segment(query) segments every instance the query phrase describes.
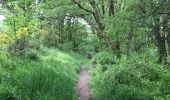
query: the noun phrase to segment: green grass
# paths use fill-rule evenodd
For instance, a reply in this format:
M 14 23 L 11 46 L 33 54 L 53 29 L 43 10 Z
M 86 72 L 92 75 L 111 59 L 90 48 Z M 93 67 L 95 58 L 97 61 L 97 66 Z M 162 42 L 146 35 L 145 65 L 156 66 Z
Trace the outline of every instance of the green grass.
M 43 51 L 42 51 L 38 53 L 39 57 L 39 61 L 33 61 L 26 59 L 28 58 L 15 57 L 7 56 L 3 51 L 0 56 L 0 100 L 76 100 L 76 97 L 74 89 L 75 83 L 77 79 L 77 72 L 79 69 L 79 65 L 85 61 L 86 61 L 86 58 L 78 54 L 62 52 L 58 50 L 54 49 L 43 48 Z

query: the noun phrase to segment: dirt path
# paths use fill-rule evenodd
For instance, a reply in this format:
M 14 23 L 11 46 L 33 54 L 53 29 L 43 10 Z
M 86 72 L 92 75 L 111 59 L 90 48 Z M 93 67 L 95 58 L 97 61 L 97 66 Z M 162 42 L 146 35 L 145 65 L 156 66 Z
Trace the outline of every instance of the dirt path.
M 85 67 L 85 65 L 81 65 L 79 76 L 79 79 L 76 85 L 76 91 L 78 98 L 78 100 L 90 100 L 88 88 L 88 73 Z

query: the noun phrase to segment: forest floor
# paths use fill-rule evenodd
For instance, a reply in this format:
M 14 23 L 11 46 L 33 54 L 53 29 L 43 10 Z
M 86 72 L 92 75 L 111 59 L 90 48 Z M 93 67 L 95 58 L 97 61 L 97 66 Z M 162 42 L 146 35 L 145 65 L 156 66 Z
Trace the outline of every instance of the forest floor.
M 80 68 L 79 79 L 77 83 L 75 89 L 76 87 L 76 91 L 78 98 L 78 100 L 90 100 L 89 92 L 88 87 L 88 73 L 85 67 L 87 67 L 85 65 L 81 65 Z

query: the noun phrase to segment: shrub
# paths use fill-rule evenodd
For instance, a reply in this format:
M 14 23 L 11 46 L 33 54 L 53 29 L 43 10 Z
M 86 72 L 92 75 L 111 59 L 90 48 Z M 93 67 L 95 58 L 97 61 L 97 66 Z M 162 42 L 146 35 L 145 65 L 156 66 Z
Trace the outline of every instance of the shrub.
M 161 82 L 160 90 L 162 94 L 162 95 L 169 96 L 170 94 L 170 73 L 167 73 L 163 78 L 163 80 Z
M 157 64 L 152 61 L 144 60 L 147 58 L 141 58 L 141 56 L 133 55 L 135 56 L 127 60 L 125 56 L 123 56 L 120 58 L 116 58 L 109 53 L 105 52 L 100 52 L 93 57 L 91 62 L 91 66 L 94 66 L 92 62 L 96 61 L 96 68 L 91 67 L 90 70 L 90 80 L 89 84 L 90 88 L 90 92 L 94 100 L 149 100 L 162 99 L 168 97 L 170 94 L 169 84 L 170 80 L 168 75 L 170 75 L 169 73 L 170 72 L 165 69 L 163 69 L 163 66 Z M 107 70 L 103 71 L 103 66 L 107 66 Z M 111 63 L 109 63 L 110 61 L 111 59 Z M 166 75 L 163 73 L 167 73 Z
M 29 49 L 29 42 L 27 41 L 25 36 L 22 37 L 17 39 L 12 43 L 9 45 L 7 49 L 10 54 L 13 55 L 25 55 L 26 54 L 26 50 Z
M 0 33 L 0 44 L 2 45 L 3 44 L 7 44 L 13 41 L 14 40 L 14 36 L 11 35 L 7 33 Z
M 101 71 L 103 71 L 103 72 L 107 70 L 110 64 L 111 65 L 116 64 L 118 62 L 115 57 L 116 56 L 112 56 L 112 53 L 104 51 L 102 52 L 97 53 L 93 58 L 92 57 L 91 63 L 96 64 L 97 64 L 101 67 Z
M 113 57 L 112 53 L 104 51 L 102 52 L 100 52 L 95 55 L 93 59 L 95 61 L 97 62 L 95 63 L 98 63 L 102 65 L 107 65 L 116 64 L 116 61 L 114 60 L 116 60 L 114 56 Z
M 7 50 L 10 55 L 17 56 L 25 57 L 32 60 L 38 60 L 39 58 L 37 52 L 37 50 L 40 50 L 40 46 L 35 43 L 35 42 L 30 41 L 29 42 L 25 36 L 23 36 L 17 39 L 12 43 L 8 46 Z

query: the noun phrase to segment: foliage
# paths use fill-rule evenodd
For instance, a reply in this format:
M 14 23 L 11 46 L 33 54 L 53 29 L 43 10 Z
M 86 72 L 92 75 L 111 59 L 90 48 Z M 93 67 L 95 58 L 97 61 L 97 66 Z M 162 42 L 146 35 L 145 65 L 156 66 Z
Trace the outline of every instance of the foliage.
M 23 36 L 23 37 L 15 40 L 13 44 L 10 44 L 8 48 L 8 52 L 11 54 L 18 55 L 24 55 L 26 53 L 26 49 L 29 49 L 29 42 L 27 41 L 25 36 Z
M 3 44 L 7 44 L 13 41 L 14 40 L 14 36 L 10 35 L 7 33 L 0 33 L 0 44 L 2 45 Z
M 90 80 L 89 84 L 90 88 L 90 92 L 94 100 L 114 100 L 112 99 L 121 100 L 127 99 L 130 100 L 137 100 L 164 99 L 168 99 L 170 94 L 169 89 L 168 91 L 168 86 L 170 86 L 166 83 L 169 82 L 168 77 L 170 76 L 170 72 L 168 70 L 164 69 L 162 65 L 158 65 L 152 62 L 153 61 L 148 61 L 144 60 L 148 57 L 144 58 L 140 58 L 140 56 L 136 55 L 135 55 L 128 60 L 127 61 L 125 56 L 120 57 L 122 58 L 117 58 L 113 59 L 114 57 L 108 52 L 101 52 L 97 54 L 96 54 L 93 59 L 95 59 L 96 63 L 97 64 L 93 64 L 94 60 L 91 61 L 91 67 L 89 67 L 90 76 Z M 104 72 L 103 70 L 103 66 L 107 66 L 107 70 L 106 68 Z M 102 63 L 106 61 L 113 62 L 115 63 Z
M 22 27 L 24 28 L 20 28 L 17 30 L 16 37 L 18 37 L 18 38 L 22 36 L 28 36 L 29 34 L 28 28 L 26 27 Z

